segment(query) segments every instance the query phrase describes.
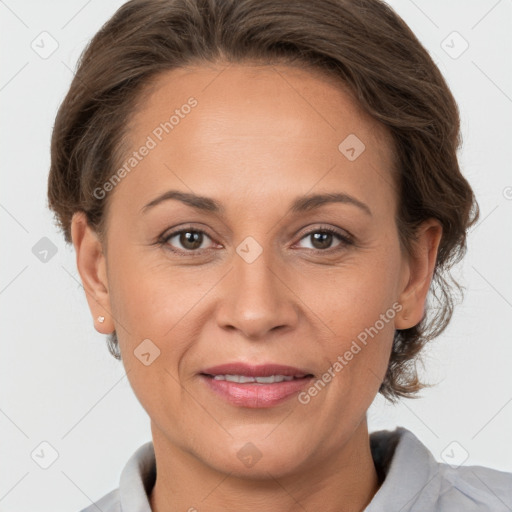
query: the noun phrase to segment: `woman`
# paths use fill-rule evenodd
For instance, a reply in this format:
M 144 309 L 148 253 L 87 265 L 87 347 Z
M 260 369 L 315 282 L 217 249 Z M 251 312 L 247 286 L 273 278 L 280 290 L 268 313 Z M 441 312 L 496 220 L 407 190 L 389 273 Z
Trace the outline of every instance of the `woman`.
M 141 447 L 125 465 L 118 488 L 85 510 L 111 511 L 286 511 L 295 510 L 352 511 L 511 510 L 512 475 L 481 467 L 452 467 L 438 463 L 413 434 L 404 429 L 368 435 L 366 412 L 378 391 L 391 400 L 414 395 L 421 387 L 414 363 L 423 346 L 447 327 L 453 308 L 449 269 L 465 252 L 467 231 L 479 216 L 473 193 L 458 166 L 459 123 L 457 106 L 437 67 L 407 26 L 388 6 L 377 0 L 292 0 L 133 0 L 124 5 L 90 42 L 55 122 L 48 199 L 67 240 L 75 246 L 78 267 L 97 331 L 107 335 L 111 352 L 122 361 L 133 390 L 151 419 L 152 441 Z M 435 311 L 427 308 L 427 295 L 434 285 L 441 304 Z

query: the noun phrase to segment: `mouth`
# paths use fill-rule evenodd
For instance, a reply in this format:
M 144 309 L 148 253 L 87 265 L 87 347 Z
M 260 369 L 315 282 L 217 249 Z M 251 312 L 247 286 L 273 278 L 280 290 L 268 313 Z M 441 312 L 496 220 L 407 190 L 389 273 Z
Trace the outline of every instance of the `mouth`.
M 222 378 L 217 380 L 228 380 L 221 377 L 242 377 L 258 379 L 268 377 L 282 377 L 282 380 L 288 380 L 304 378 L 306 376 L 315 376 L 307 369 L 272 363 L 257 365 L 252 365 L 244 363 L 233 362 L 212 367 L 205 369 L 200 374 L 210 376 L 214 378 L 219 377 Z M 262 383 L 268 383 L 264 381 Z
M 201 374 L 214 380 L 221 381 L 235 382 L 241 384 L 249 383 L 266 384 L 270 384 L 277 383 L 285 381 L 288 382 L 294 380 L 299 380 L 309 376 L 312 377 L 312 375 L 290 376 L 281 375 L 261 376 L 231 375 L 233 374 L 219 375 L 215 375 Z
M 269 364 L 254 366 L 241 363 L 231 363 L 206 369 L 200 373 L 201 378 L 214 393 L 232 405 L 250 408 L 268 408 L 279 404 L 301 391 L 314 377 L 308 370 L 284 365 Z

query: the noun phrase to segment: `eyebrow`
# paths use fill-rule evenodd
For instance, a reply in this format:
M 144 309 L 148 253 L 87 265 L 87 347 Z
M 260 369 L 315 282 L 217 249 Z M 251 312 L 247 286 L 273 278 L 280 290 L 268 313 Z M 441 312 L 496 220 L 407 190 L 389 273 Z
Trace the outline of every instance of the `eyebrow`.
M 372 217 L 372 213 L 367 204 L 348 194 L 344 193 L 324 193 L 322 194 L 312 194 L 299 197 L 294 200 L 290 208 L 291 212 L 295 213 L 309 211 L 330 203 L 338 203 L 349 204 L 357 207 Z M 174 190 L 170 190 L 155 198 L 144 206 L 140 211 L 144 213 L 162 202 L 170 200 L 178 200 L 197 210 L 220 214 L 225 212 L 224 207 L 219 203 L 211 198 L 190 193 Z

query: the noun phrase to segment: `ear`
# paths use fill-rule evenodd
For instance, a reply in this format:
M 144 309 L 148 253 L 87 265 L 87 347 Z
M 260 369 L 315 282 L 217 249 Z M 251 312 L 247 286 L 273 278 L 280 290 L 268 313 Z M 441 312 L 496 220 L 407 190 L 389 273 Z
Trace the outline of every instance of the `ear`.
M 87 301 L 94 320 L 95 329 L 100 333 L 109 334 L 113 332 L 115 327 L 112 319 L 106 267 L 106 261 L 101 243 L 95 231 L 90 227 L 84 212 L 75 212 L 72 218 L 71 227 L 71 235 L 76 254 L 77 267 L 79 272 L 86 295 Z M 104 321 L 100 322 L 98 318 L 104 317 Z
M 395 328 L 400 329 L 410 328 L 418 324 L 424 316 L 426 299 L 432 279 L 436 261 L 439 244 L 442 236 L 442 227 L 439 221 L 435 219 L 428 219 L 421 224 L 417 230 L 417 238 L 413 243 L 411 253 L 408 257 L 407 268 L 408 279 L 400 293 L 399 302 L 402 306 L 402 310 L 396 315 Z

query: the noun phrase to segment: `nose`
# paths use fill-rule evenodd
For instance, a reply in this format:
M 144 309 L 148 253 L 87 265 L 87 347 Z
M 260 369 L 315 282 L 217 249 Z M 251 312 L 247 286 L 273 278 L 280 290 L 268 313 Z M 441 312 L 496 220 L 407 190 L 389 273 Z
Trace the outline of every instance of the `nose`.
M 290 275 L 285 275 L 282 268 L 271 261 L 265 249 L 260 256 L 250 264 L 236 253 L 233 259 L 233 268 L 222 282 L 222 293 L 217 310 L 217 322 L 220 327 L 227 330 L 238 331 L 245 337 L 252 340 L 263 339 L 268 336 L 268 332 L 295 328 L 299 318 L 298 300 L 292 290 L 294 285 L 287 283 Z

